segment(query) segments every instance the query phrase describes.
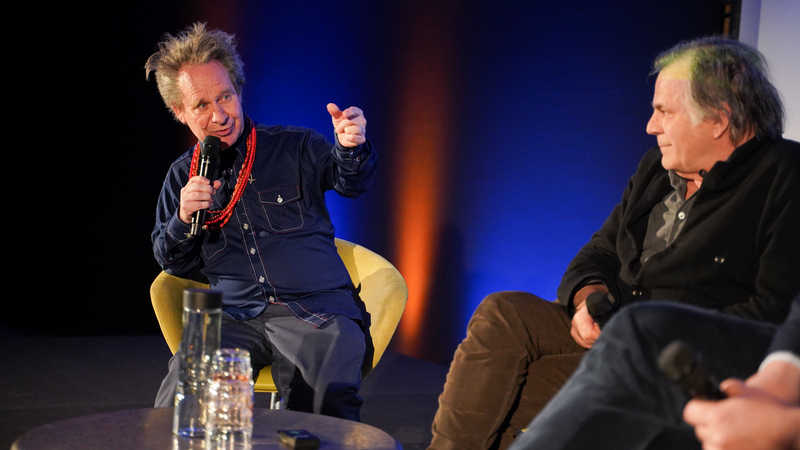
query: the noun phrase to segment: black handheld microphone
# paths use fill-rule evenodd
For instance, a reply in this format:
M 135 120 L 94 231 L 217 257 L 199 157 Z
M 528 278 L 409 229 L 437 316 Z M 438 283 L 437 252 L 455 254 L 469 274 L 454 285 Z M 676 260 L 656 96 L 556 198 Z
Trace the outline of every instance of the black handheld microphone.
M 602 329 L 607 321 L 611 318 L 612 314 L 615 312 L 613 296 L 599 291 L 590 294 L 586 299 L 586 306 L 589 313 L 592 318 L 598 325 Z
M 201 144 L 201 148 L 198 175 L 207 178 L 213 176 L 215 166 L 221 150 L 221 141 L 219 137 L 208 135 Z M 206 208 L 195 212 L 192 216 L 190 234 L 197 237 L 201 232 L 206 220 Z
M 658 360 L 658 364 L 664 374 L 680 389 L 688 396 L 692 398 L 699 398 L 711 400 L 720 400 L 727 397 L 719 388 L 718 383 L 709 376 L 702 364 L 689 346 L 680 341 L 674 341 L 662 350 Z

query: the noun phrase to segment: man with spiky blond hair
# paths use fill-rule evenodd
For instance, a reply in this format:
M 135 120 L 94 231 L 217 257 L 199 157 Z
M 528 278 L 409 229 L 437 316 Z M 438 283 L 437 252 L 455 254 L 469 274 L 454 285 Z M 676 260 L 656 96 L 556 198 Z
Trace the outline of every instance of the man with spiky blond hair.
M 353 199 L 367 190 L 374 178 L 376 154 L 366 136 L 366 118 L 357 106 L 341 110 L 333 102 L 327 105 L 336 136 L 333 144 L 320 134 L 307 128 L 259 125 L 244 114 L 241 102 L 244 69 L 231 35 L 196 23 L 177 36 L 167 36 L 145 65 L 147 74 L 154 72 L 163 101 L 177 120 L 188 126 L 199 142 L 171 165 L 158 200 L 156 223 L 151 236 L 155 258 L 166 272 L 184 278 L 203 276 L 209 280 L 211 288 L 223 292 L 222 347 L 248 349 L 255 374 L 268 364 L 286 408 L 359 420 L 361 369 L 367 347 L 366 320 L 357 302 L 350 277 L 334 245 L 334 230 L 325 202 L 325 192 L 331 190 Z M 221 148 L 217 170 L 206 178 L 197 171 L 201 141 L 217 138 Z M 156 406 L 172 406 L 178 375 L 178 356 L 174 357 L 156 400 Z M 202 209 L 209 215 L 200 234 L 191 233 L 191 218 Z

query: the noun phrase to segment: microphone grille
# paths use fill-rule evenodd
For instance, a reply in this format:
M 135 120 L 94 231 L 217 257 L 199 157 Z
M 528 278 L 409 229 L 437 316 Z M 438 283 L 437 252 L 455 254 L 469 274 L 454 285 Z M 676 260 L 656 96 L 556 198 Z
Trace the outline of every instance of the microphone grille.
M 695 367 L 696 362 L 693 352 L 689 346 L 682 342 L 678 341 L 674 341 L 662 351 L 658 360 L 658 365 L 667 377 L 674 381 L 679 381 L 688 375 Z
M 201 145 L 201 155 L 209 157 L 214 158 L 218 157 L 221 149 L 221 141 L 219 137 L 210 135 L 205 137 Z

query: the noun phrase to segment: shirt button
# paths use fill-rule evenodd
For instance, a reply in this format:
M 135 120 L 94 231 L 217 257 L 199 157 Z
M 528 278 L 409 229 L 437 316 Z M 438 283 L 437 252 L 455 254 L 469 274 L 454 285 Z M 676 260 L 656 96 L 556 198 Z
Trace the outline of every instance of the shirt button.
M 686 215 L 685 212 L 682 211 L 678 213 L 678 218 L 681 220 L 685 219 Z
M 243 228 L 246 230 L 250 229 L 249 228 L 249 226 L 246 222 L 244 225 L 243 223 Z
M 253 248 L 250 249 L 250 254 L 253 255 L 256 253 L 256 250 Z
M 262 276 L 259 277 L 259 282 L 262 283 L 265 281 L 265 278 Z
M 271 302 L 274 302 L 275 300 L 276 299 L 272 296 L 270 296 L 268 300 Z

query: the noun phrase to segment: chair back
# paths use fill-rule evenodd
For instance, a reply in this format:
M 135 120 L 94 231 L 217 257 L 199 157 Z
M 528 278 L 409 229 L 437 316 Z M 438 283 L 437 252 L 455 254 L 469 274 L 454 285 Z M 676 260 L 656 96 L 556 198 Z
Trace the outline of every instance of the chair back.
M 209 285 L 199 282 L 174 276 L 165 272 L 161 272 L 150 286 L 151 301 L 163 335 L 172 353 L 176 353 L 181 342 L 183 325 L 182 321 L 183 301 L 183 290 L 191 288 L 209 289 Z
M 383 257 L 364 247 L 342 239 L 335 239 L 337 250 L 345 265 L 370 317 L 370 333 L 374 350 L 371 361 L 365 360 L 363 371 L 364 378 L 376 366 L 389 344 L 402 316 L 408 296 L 407 286 L 403 278 L 397 269 Z

